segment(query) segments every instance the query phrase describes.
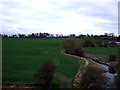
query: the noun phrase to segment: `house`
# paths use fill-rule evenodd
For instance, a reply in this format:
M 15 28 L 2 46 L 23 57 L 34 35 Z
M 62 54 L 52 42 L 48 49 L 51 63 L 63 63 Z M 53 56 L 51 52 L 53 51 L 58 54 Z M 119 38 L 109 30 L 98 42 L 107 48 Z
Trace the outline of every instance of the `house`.
M 116 46 L 120 47 L 118 46 L 120 46 L 120 42 L 116 42 Z
M 113 33 L 109 33 L 108 36 L 115 36 L 115 34 Z
M 109 41 L 108 44 L 114 46 L 118 46 L 119 47 L 120 46 L 120 42 L 114 41 Z

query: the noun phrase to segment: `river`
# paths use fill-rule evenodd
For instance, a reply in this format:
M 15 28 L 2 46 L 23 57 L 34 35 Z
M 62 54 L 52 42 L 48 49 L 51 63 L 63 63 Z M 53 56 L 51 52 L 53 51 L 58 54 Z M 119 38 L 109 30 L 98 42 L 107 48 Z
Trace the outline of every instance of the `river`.
M 110 73 L 109 66 L 102 64 L 98 64 L 101 66 L 105 68 L 108 72 L 104 73 L 106 77 L 107 77 L 109 82 L 108 81 L 107 85 L 103 86 L 106 88 L 116 88 L 115 81 L 115 75 L 116 77 L 117 73 Z

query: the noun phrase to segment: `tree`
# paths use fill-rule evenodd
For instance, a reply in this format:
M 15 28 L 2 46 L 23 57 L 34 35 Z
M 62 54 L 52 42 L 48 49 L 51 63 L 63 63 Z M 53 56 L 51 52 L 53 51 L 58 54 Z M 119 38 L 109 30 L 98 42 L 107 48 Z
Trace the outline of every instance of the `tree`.
M 84 57 L 85 55 L 83 50 L 81 46 L 78 46 L 75 50 L 77 56 Z
M 66 38 L 68 39 L 64 39 L 62 42 L 62 44 L 64 48 L 66 53 L 79 56 L 82 57 L 84 57 L 84 52 L 82 48 L 77 42 L 75 39 L 71 38 Z
M 81 83 L 80 87 L 81 85 L 81 88 L 102 88 L 104 84 L 105 85 L 107 82 L 107 78 L 103 73 L 104 71 L 98 67 L 94 66 L 88 66 L 85 71 L 82 75 Z
M 98 39 L 97 42 L 98 47 L 102 47 L 102 41 Z
M 120 34 L 119 37 L 117 39 L 118 42 L 120 42 Z
M 116 55 L 113 54 L 109 55 L 109 59 L 108 57 L 109 62 L 112 61 L 116 61 L 117 57 Z
M 39 68 L 35 75 L 35 77 L 38 83 L 43 86 L 48 88 L 52 86 L 53 84 L 53 75 L 56 69 L 56 66 L 53 61 L 48 61 L 44 63 L 43 64 L 40 68 L 40 70 Z
M 66 38 L 68 39 L 64 39 L 62 42 L 62 44 L 64 48 L 66 53 L 73 54 L 74 56 L 76 52 L 75 51 L 78 46 L 76 40 L 72 38 Z
M 103 44 L 104 47 L 107 47 L 108 46 L 108 42 L 106 41 L 104 41 Z
M 85 38 L 84 40 L 83 47 L 94 47 L 95 46 L 93 40 L 90 38 Z

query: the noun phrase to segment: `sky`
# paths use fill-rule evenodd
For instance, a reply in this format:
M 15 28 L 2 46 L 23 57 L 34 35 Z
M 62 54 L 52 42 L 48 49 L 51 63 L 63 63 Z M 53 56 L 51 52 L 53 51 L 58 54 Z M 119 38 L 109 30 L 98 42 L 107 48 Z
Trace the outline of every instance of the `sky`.
M 83 34 L 87 34 L 102 35 L 106 32 L 107 33 L 115 33 L 117 36 L 118 32 L 118 0 L 0 0 L 0 33 L 9 35 L 22 33 L 24 34 L 37 33 L 41 32 L 43 33 L 45 32 L 53 34 L 61 34 L 65 35 L 70 34 L 78 34 L 76 35 Z

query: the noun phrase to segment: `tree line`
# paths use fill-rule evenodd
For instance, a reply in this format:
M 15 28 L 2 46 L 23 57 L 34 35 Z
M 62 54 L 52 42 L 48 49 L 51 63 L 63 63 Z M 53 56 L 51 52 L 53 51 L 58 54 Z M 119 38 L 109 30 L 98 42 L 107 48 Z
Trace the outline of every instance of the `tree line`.
M 113 36 L 112 34 L 112 36 L 104 34 L 105 35 L 95 35 L 91 34 L 93 35 L 85 34 L 87 35 L 81 34 L 77 34 L 79 35 L 73 34 L 66 35 L 60 34 L 53 34 L 47 33 L 43 33 L 39 32 L 41 33 L 37 33 L 25 34 L 18 34 L 10 35 L 4 34 L 0 34 L 0 37 L 16 37 L 29 38 L 40 38 L 53 37 L 66 37 L 64 38 L 71 37 L 80 38 L 89 37 L 102 38 L 106 39 L 107 40 L 114 39 L 112 38 L 116 39 L 114 38 L 118 39 L 118 37 L 120 41 L 120 35 L 118 36 Z

